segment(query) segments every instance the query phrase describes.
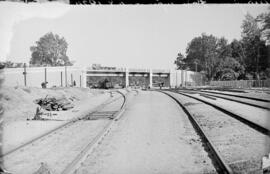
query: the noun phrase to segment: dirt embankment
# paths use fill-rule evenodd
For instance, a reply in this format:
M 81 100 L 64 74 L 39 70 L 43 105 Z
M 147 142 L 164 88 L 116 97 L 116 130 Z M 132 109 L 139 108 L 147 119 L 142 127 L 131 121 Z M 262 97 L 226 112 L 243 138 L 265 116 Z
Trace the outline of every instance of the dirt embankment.
M 76 106 L 80 104 L 80 103 L 89 99 L 96 95 L 104 93 L 104 91 L 98 90 L 92 90 L 84 88 L 56 88 L 44 89 L 32 87 L 3 87 L 0 92 L 2 97 L 0 104 L 2 104 L 4 111 L 4 123 L 7 124 L 11 122 L 25 120 L 28 118 L 30 119 L 34 117 L 36 109 L 39 105 L 34 101 L 41 98 L 49 97 L 53 97 L 57 99 L 64 99 L 69 101 Z M 61 112 L 66 112 L 64 111 L 58 111 Z

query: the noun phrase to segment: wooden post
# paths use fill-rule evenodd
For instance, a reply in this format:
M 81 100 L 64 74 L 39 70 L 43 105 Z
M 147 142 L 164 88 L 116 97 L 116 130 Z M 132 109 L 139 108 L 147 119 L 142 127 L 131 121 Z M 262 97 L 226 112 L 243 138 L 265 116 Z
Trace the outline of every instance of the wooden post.
M 82 87 L 81 84 L 81 74 L 80 77 L 80 87 Z
M 26 75 L 27 74 L 26 69 L 26 63 L 24 63 L 24 73 L 23 71 L 24 79 L 24 85 L 27 86 L 27 82 Z
M 45 67 L 45 84 L 47 81 L 47 69 Z
M 63 87 L 62 77 L 63 75 L 62 70 L 61 72 L 61 87 Z

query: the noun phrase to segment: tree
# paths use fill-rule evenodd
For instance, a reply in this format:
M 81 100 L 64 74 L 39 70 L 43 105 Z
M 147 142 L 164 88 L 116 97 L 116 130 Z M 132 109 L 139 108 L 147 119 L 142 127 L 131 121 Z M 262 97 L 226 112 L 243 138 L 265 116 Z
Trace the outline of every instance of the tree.
M 61 37 L 60 36 L 51 32 L 49 32 L 42 37 L 36 42 L 36 46 L 29 47 L 32 53 L 32 56 L 30 62 L 31 65 L 39 66 L 48 65 L 53 66 L 57 66 L 72 65 L 72 64 L 69 60 L 68 56 L 66 54 L 68 46 L 68 45 L 64 37 L 59 38 Z
M 217 40 L 217 42 L 216 52 L 217 52 L 218 59 L 222 59 L 223 60 L 227 57 L 231 57 L 232 55 L 232 49 L 228 43 L 227 39 L 226 39 L 223 37 Z
M 235 39 L 230 43 L 231 52 L 231 56 L 235 59 L 241 64 L 245 66 L 245 60 L 244 62 L 245 57 L 245 53 L 244 46 L 242 42 Z
M 217 62 L 217 45 L 218 39 L 212 35 L 210 35 L 202 34 L 202 35 L 191 40 L 191 41 L 188 45 L 186 51 L 187 56 L 186 57 L 186 61 L 188 65 L 189 65 L 191 70 L 195 71 L 195 67 L 193 66 L 195 62 L 198 63 L 198 71 L 205 71 L 206 75 L 206 77 L 210 80 L 211 80 L 214 74 L 214 69 Z
M 257 23 L 256 19 L 249 14 L 246 15 L 241 27 L 242 29 L 242 41 L 244 46 L 245 52 L 245 60 L 246 70 L 249 72 L 253 72 L 257 74 L 256 77 L 257 77 L 259 70 L 259 63 L 261 62 L 261 58 L 260 53 L 261 47 L 263 42 L 260 40 L 261 36 L 261 33 Z
M 262 31 L 262 39 L 266 41 L 266 45 L 270 45 L 270 7 L 268 7 L 269 12 L 260 14 L 256 19 L 258 19 L 256 20 L 262 24 L 261 33 Z
M 227 57 L 224 59 L 220 59 L 220 60 L 217 66 L 216 70 L 215 79 L 218 80 L 235 80 L 239 78 L 240 76 L 240 75 L 244 74 L 245 70 L 244 66 L 240 64 L 237 60 L 231 57 Z
M 179 69 L 184 70 L 188 68 L 188 67 L 185 61 L 185 57 L 182 55 L 184 54 L 178 53 L 177 57 L 174 63 L 175 64 L 176 64 L 178 71 Z

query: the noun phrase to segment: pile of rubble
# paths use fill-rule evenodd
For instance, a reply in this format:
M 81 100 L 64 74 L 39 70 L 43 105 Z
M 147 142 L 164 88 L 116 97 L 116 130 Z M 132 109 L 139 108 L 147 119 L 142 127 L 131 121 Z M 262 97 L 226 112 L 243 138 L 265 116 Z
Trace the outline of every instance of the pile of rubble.
M 45 98 L 41 98 L 34 101 L 35 103 L 39 105 L 44 109 L 48 111 L 60 111 L 64 110 L 62 111 L 68 110 L 73 108 L 74 106 L 69 100 L 65 98 L 57 99 L 54 97 L 48 97 L 46 96 Z

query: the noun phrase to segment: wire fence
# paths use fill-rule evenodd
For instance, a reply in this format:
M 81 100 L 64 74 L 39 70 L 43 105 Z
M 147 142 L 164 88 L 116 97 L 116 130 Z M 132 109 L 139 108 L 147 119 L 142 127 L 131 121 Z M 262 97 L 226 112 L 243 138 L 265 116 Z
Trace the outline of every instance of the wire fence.
M 246 80 L 230 81 L 212 81 L 210 82 L 210 86 L 226 87 L 237 88 L 269 88 L 270 86 L 270 79 L 266 79 L 268 80 Z

